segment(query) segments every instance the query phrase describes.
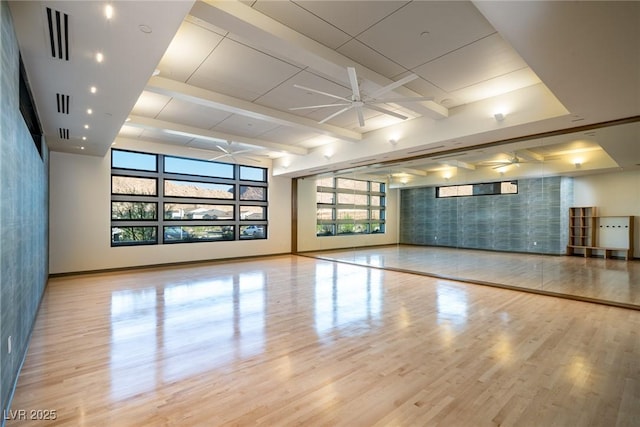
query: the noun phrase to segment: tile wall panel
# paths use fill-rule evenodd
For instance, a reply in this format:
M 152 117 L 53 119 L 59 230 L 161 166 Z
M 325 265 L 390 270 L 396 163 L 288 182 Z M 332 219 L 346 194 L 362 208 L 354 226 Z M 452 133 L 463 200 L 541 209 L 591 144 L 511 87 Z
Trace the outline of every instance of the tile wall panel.
M 400 235 L 401 243 L 409 244 L 446 246 L 490 250 L 552 254 L 564 254 L 567 237 L 567 212 L 573 198 L 573 187 L 571 178 L 557 177 L 519 180 L 519 194 L 464 197 L 439 199 L 435 197 L 435 187 L 430 187 L 401 190 L 401 231 Z
M 1 50 L 0 77 L 1 96 L 0 163 L 0 394 L 2 409 L 6 410 L 12 388 L 22 360 L 26 352 L 28 341 L 48 275 L 48 153 L 45 146 L 41 159 L 19 110 L 19 51 L 7 2 L 0 2 Z M 12 351 L 8 353 L 8 339 L 11 335 Z

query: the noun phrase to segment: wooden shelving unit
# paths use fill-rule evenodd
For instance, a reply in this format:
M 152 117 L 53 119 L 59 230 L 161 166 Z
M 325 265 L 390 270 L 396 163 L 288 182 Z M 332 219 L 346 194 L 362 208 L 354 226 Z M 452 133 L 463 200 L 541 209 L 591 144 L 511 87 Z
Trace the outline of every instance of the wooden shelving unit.
M 597 216 L 595 207 L 570 207 L 569 212 L 569 240 L 566 250 L 566 255 L 578 255 L 586 257 L 595 256 L 601 256 L 605 258 L 611 258 L 617 255 L 629 260 L 633 258 L 634 250 L 634 216 Z
M 574 249 L 594 246 L 595 242 L 595 225 L 596 207 L 571 207 L 569 210 L 569 242 L 567 246 L 567 255 L 574 255 Z

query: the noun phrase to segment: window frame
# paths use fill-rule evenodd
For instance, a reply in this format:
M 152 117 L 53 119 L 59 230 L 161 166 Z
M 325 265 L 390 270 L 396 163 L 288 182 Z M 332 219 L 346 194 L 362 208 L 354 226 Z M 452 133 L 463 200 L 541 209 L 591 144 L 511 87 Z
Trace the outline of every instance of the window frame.
M 384 234 L 386 230 L 386 183 L 377 181 L 361 180 L 341 177 L 337 178 L 321 178 L 316 181 L 316 237 L 376 234 Z M 359 196 L 366 196 L 367 202 L 358 204 L 340 203 L 340 194 L 351 195 L 355 199 Z M 361 184 L 354 184 L 352 188 L 340 186 L 339 181 L 355 181 L 366 184 L 363 190 Z M 320 210 L 331 212 L 331 219 L 319 219 Z M 357 212 L 361 214 L 366 211 L 365 218 L 349 218 L 349 212 L 353 213 Z M 321 194 L 330 194 L 331 203 L 317 201 L 323 198 Z M 371 197 L 378 197 L 379 205 L 371 205 Z M 380 191 L 372 191 L 372 184 L 376 184 Z M 326 184 L 330 182 L 331 186 L 317 184 L 320 182 Z M 377 212 L 377 218 L 373 217 L 372 212 Z M 339 230 L 348 230 L 342 232 Z
M 511 180 L 507 181 L 499 181 L 465 184 L 442 186 L 436 186 L 436 198 L 443 198 L 441 199 L 460 197 L 492 196 L 511 195 L 517 195 L 519 190 L 518 185 L 518 180 Z M 467 187 L 471 186 L 471 194 L 463 194 L 441 195 L 441 189 L 449 189 Z M 515 185 L 516 189 L 515 193 L 513 192 L 504 192 L 503 190 L 504 184 L 508 184 Z M 489 185 L 494 186 L 493 192 L 477 191 L 483 187 L 479 186 L 487 186 Z M 500 190 L 496 192 L 495 187 L 500 184 Z
M 224 169 L 231 165 L 233 169 L 233 178 L 215 177 L 184 173 L 166 172 L 165 159 L 178 157 L 176 156 L 113 148 L 111 152 L 111 200 L 109 213 L 111 221 L 111 247 L 227 241 L 263 240 L 268 238 L 268 205 L 269 193 L 268 188 L 269 172 L 267 168 L 181 157 L 181 159 L 200 161 L 226 165 Z M 233 198 L 200 197 L 173 195 L 166 195 L 165 184 L 168 180 L 197 184 L 213 184 L 233 187 Z M 191 219 L 187 218 L 165 218 L 165 209 L 172 204 L 181 205 L 194 205 L 194 209 L 209 206 L 229 206 L 233 213 L 232 218 L 206 218 Z M 152 203 L 156 205 L 156 219 L 112 219 L 112 204 L 118 202 L 141 203 Z M 117 176 L 135 178 L 155 179 L 156 194 L 150 195 L 114 193 L 113 178 Z M 156 171 L 114 166 L 114 153 L 125 152 L 156 156 Z M 148 241 L 141 243 L 129 241 L 115 242 L 114 231 L 118 229 L 125 230 L 131 227 L 156 227 L 155 242 Z M 241 200 L 239 190 L 243 186 L 258 187 L 263 188 L 265 200 Z M 240 206 L 260 206 L 264 214 L 264 219 L 240 219 Z M 249 167 L 263 170 L 264 181 L 240 180 L 240 167 Z M 185 239 L 165 239 L 166 229 L 173 229 L 189 230 Z M 254 233 L 250 235 L 240 235 L 241 227 L 251 226 L 262 227 L 263 233 Z M 223 230 L 224 238 L 220 238 L 215 230 Z M 217 236 L 206 235 L 208 229 Z

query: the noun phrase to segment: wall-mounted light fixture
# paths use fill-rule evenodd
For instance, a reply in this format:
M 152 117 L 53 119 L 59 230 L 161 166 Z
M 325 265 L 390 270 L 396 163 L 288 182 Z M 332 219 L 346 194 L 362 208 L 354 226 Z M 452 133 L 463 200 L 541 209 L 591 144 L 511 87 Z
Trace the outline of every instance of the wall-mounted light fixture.
M 577 157 L 573 159 L 573 163 L 576 169 L 580 169 L 582 165 L 583 161 L 583 159 L 579 157 Z
M 112 5 L 111 4 L 107 4 L 104 10 L 106 19 L 109 20 L 113 17 L 114 10 Z

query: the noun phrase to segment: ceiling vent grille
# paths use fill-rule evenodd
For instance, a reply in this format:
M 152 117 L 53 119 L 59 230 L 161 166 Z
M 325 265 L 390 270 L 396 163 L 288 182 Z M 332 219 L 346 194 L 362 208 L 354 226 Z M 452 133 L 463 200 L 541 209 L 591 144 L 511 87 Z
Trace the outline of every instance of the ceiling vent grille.
M 444 148 L 444 146 L 442 145 L 438 145 L 438 146 L 421 149 L 416 150 L 412 151 L 408 151 L 407 154 L 412 154 L 435 150 L 435 149 Z
M 68 21 L 68 15 L 59 11 L 46 7 L 47 14 L 51 53 L 53 58 L 69 61 Z
M 57 109 L 58 113 L 65 114 L 69 115 L 69 102 L 70 98 L 69 95 L 65 95 L 58 93 L 57 95 L 56 93 L 57 103 Z
M 69 129 L 67 128 L 59 128 L 59 137 L 62 139 L 69 140 Z

